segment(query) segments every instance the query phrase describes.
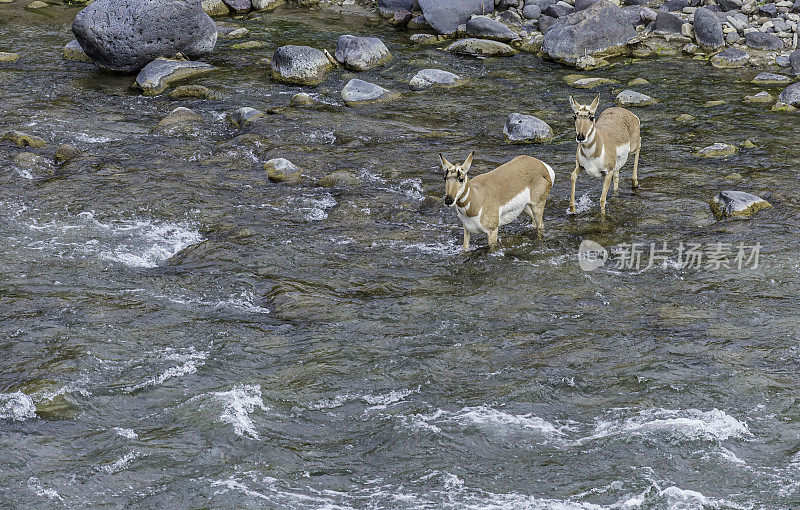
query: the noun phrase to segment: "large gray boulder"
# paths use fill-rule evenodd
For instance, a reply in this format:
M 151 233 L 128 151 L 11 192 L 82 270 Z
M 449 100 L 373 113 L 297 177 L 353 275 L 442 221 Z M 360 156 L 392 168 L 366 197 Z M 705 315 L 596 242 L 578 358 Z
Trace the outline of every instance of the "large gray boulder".
M 636 36 L 636 32 L 623 11 L 618 7 L 606 0 L 600 0 L 587 9 L 559 18 L 545 34 L 542 43 L 542 49 L 550 58 L 569 64 L 575 64 L 585 56 L 590 56 L 600 53 L 613 53 L 625 48 L 628 42 Z
M 715 13 L 708 9 L 704 8 L 698 8 L 694 14 L 694 31 L 696 40 L 699 46 L 707 51 L 713 51 L 725 47 L 725 41 L 722 26 L 720 19 Z
M 772 34 L 761 32 L 749 32 L 745 34 L 745 42 L 747 46 L 756 49 L 779 51 L 785 47 L 782 39 Z
M 375 37 L 357 37 L 350 35 L 343 35 L 338 38 L 335 56 L 336 60 L 348 69 L 358 71 L 364 71 L 372 69 L 381 65 L 387 62 L 392 58 L 391 54 L 383 42 L 379 39 Z
M 324 52 L 318 49 L 306 46 L 287 45 L 277 49 L 274 53 L 271 66 L 275 80 L 293 84 L 315 86 L 321 83 L 329 71 L 333 70 L 333 65 Z
M 778 101 L 784 103 L 797 107 L 800 107 L 800 82 L 791 85 L 785 88 L 778 97 Z
M 505 140 L 510 143 L 524 143 L 543 142 L 549 140 L 553 137 L 553 132 L 551 127 L 545 122 L 533 116 L 516 113 L 512 113 L 508 117 L 503 130 Z
M 494 12 L 494 0 L 419 0 L 419 4 L 428 23 L 438 32 L 444 34 L 450 34 L 456 31 L 461 24 L 465 24 L 474 14 L 488 14 Z
M 668 12 L 659 10 L 653 27 L 653 32 L 660 34 L 681 34 L 681 28 L 684 22 L 682 19 Z
M 498 21 L 485 16 L 477 16 L 466 22 L 466 29 L 468 35 L 479 38 L 491 39 L 503 42 L 509 42 L 520 37 L 515 33 L 506 25 Z
M 794 74 L 800 76 L 800 48 L 792 52 L 789 58 L 789 63 L 792 70 Z
M 180 52 L 190 58 L 199 58 L 211 52 L 216 44 L 217 32 L 216 24 L 202 9 L 201 0 L 96 0 L 76 15 L 72 25 L 72 30 L 85 53 L 99 66 L 112 71 L 129 73 L 138 71 L 158 57 L 170 57 Z

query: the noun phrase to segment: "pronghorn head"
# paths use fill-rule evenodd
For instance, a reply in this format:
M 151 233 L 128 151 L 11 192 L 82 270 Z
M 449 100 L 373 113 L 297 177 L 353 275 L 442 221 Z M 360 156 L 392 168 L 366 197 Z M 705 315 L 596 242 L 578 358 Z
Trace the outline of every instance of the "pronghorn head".
M 466 188 L 468 179 L 466 174 L 470 168 L 473 161 L 474 152 L 473 150 L 462 165 L 454 165 L 447 161 L 441 153 L 439 155 L 442 168 L 445 173 L 444 177 L 446 194 L 445 199 L 445 204 L 449 206 L 455 203 L 462 195 Z
M 573 117 L 575 121 L 576 139 L 577 143 L 592 142 L 594 134 L 594 126 L 596 118 L 596 113 L 599 103 L 599 93 L 590 105 L 582 105 L 576 102 L 572 96 L 569 97 L 570 104 L 574 112 Z

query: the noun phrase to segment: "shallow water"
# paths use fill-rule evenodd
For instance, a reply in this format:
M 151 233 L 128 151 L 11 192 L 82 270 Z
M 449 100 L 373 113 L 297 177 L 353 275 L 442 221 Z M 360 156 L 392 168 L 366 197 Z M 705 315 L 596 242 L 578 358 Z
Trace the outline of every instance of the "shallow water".
M 222 93 L 223 99 L 209 101 L 143 97 L 128 89 L 133 78 L 108 75 L 60 57 L 76 8 L 49 7 L 47 14 L 25 12 L 18 3 L 0 7 L 0 51 L 20 52 L 20 61 L 0 65 L 0 128 L 29 131 L 51 142 L 35 152 L 51 157 L 58 143 L 71 143 L 87 152 L 48 178 L 45 169 L 19 168 L 12 159 L 24 149 L 0 143 L 0 502 L 2 507 L 269 508 L 788 508 L 800 504 L 798 337 L 798 138 L 797 117 L 741 102 L 760 89 L 747 83 L 756 71 L 723 72 L 689 59 L 622 61 L 593 75 L 653 82 L 636 89 L 659 98 L 658 105 L 634 110 L 642 118 L 644 141 L 637 193 L 623 180 L 619 197 L 610 200 L 607 223 L 597 217 L 600 183 L 583 174 L 579 179 L 580 214 L 567 215 L 574 146 L 567 96 L 591 97 L 564 84 L 569 70 L 532 56 L 477 60 L 406 45 L 407 34 L 395 32 L 376 19 L 327 11 L 281 10 L 257 20 L 237 20 L 267 47 L 239 53 L 224 39 L 209 60 L 224 70 L 196 81 Z M 538 156 L 556 168 L 556 183 L 545 212 L 546 234 L 539 240 L 521 219 L 502 229 L 500 249 L 460 251 L 461 230 L 454 213 L 429 198 L 443 195 L 436 153 L 462 158 L 476 149 L 474 172 L 483 172 L 521 153 Z M 333 49 L 338 35 L 352 33 L 381 35 L 396 57 L 388 67 L 358 76 L 404 93 L 395 101 L 354 108 L 342 106 L 338 91 L 355 74 L 339 70 L 312 93 L 328 106 L 290 110 L 289 96 L 302 89 L 270 82 L 263 62 L 279 44 L 302 43 Z M 758 268 L 680 269 L 675 262 L 646 269 L 581 271 L 576 250 L 584 238 L 612 247 L 628 243 L 761 243 Z M 767 197 L 774 205 L 752 220 L 715 222 L 706 201 L 721 189 L 739 189 Z M 502 143 L 502 122 L 513 111 L 535 114 L 553 125 L 556 139 L 544 145 L 514 146 Z M 470 80 L 458 89 L 408 92 L 408 79 L 424 66 L 453 70 Z M 178 105 L 194 108 L 205 122 L 187 135 L 152 134 L 156 122 Z M 298 187 L 269 183 L 261 166 L 272 157 L 287 157 L 312 177 Z M 275 112 L 257 126 L 236 131 L 221 116 L 243 105 Z M 696 149 L 719 141 L 737 144 L 749 139 L 756 144 L 725 161 L 696 158 Z M 339 168 L 353 171 L 361 180 L 347 189 L 316 187 L 314 179 Z M 704 101 L 720 98 L 728 105 L 704 110 Z M 685 112 L 697 120 L 681 125 L 672 119 Z M 725 177 L 735 171 L 744 177 L 737 185 Z M 601 97 L 608 106 L 613 89 L 602 88 Z

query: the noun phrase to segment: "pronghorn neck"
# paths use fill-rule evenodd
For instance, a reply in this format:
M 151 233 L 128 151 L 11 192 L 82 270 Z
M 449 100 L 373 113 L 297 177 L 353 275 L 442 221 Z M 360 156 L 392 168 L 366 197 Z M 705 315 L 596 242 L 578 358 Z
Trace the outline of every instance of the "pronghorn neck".
M 466 179 L 464 187 L 464 190 L 456 201 L 455 203 L 456 207 L 464 211 L 469 217 L 477 215 L 480 208 L 481 198 L 477 190 L 471 186 L 469 178 Z
M 585 141 L 579 143 L 581 151 L 585 157 L 591 158 L 598 157 L 602 151 L 603 143 L 603 138 L 595 123 L 594 123 L 591 128 Z

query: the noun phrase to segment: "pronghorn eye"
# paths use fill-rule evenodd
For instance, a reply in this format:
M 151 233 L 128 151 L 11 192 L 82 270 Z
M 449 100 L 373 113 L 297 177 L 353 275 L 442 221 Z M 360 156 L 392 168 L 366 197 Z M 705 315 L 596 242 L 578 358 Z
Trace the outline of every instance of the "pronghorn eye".
M 459 176 L 458 179 L 458 181 L 463 183 L 465 179 L 463 176 Z
M 578 116 L 577 114 L 574 114 L 573 117 L 574 120 L 577 120 Z
M 590 121 L 594 122 L 596 117 L 593 115 L 592 114 L 589 118 Z

